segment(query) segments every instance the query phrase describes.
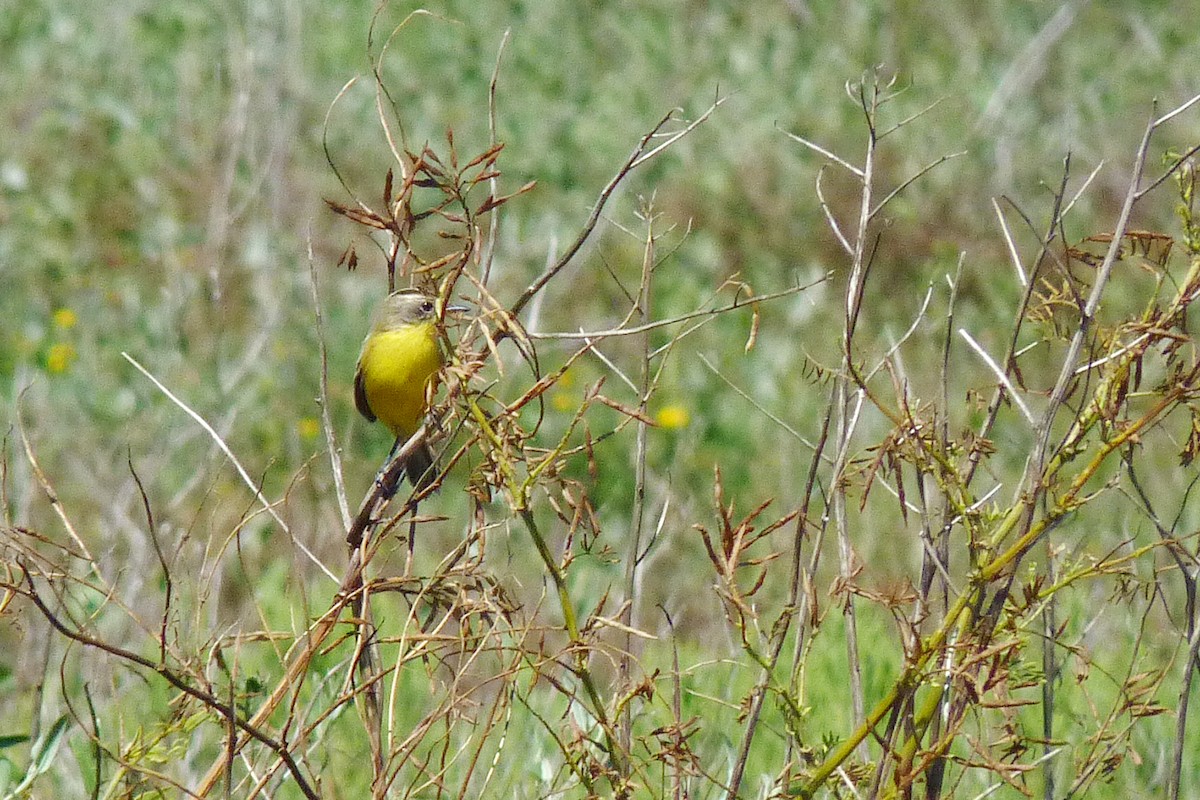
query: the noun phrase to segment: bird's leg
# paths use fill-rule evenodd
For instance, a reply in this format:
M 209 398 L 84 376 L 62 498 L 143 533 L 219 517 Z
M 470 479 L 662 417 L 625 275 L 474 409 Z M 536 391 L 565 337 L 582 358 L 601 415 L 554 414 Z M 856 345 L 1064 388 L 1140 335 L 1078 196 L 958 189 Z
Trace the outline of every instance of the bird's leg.
M 396 453 L 405 440 L 401 438 L 397 438 L 375 477 L 375 483 L 380 489 L 382 498 L 386 501 L 391 499 L 394 495 L 397 489 L 399 481 L 399 475 L 388 484 L 384 482 L 385 475 Z
M 406 558 L 405 571 L 406 576 L 413 574 L 413 566 L 416 526 L 416 521 L 415 517 L 416 511 L 414 504 L 413 512 L 414 518 L 410 519 L 407 554 Z

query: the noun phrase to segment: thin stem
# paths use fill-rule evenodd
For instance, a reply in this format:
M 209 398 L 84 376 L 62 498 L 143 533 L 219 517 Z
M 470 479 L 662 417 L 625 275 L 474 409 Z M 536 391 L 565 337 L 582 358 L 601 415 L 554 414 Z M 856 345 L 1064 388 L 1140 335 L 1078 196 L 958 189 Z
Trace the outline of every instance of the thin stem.
M 648 426 L 646 421 L 652 381 L 650 330 L 643 334 L 641 345 L 639 401 L 638 410 L 640 418 L 635 422 L 636 430 L 634 465 L 634 488 L 628 544 L 625 559 L 625 607 L 621 620 L 627 627 L 620 666 L 623 680 L 627 687 L 630 683 L 635 643 L 632 631 L 636 626 L 635 611 L 640 562 L 643 557 L 641 550 L 646 498 L 647 467 L 646 462 Z M 643 325 L 652 318 L 652 282 L 655 259 L 654 211 L 648 207 L 642 212 L 646 222 L 646 233 L 643 250 L 642 273 L 636 300 L 636 317 Z M 632 729 L 632 708 L 628 708 L 621 721 L 621 746 L 627 752 L 631 749 Z
M 581 636 L 575 612 L 562 571 L 536 524 L 532 512 L 525 506 L 517 510 L 554 584 L 565 626 L 574 656 L 572 671 L 579 679 L 586 693 L 591 712 L 603 732 L 606 748 L 612 765 L 623 778 L 627 773 L 624 755 L 613 735 L 613 730 L 604 705 L 600 698 L 588 665 L 588 646 Z

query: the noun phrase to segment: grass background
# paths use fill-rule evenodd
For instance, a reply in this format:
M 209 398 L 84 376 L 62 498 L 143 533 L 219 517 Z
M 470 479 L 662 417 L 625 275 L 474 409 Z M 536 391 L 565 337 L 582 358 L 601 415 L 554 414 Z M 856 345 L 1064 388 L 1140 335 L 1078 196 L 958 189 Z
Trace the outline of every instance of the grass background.
M 1110 229 L 1154 97 L 1167 109 L 1196 91 L 1197 2 L 849 3 L 792 1 L 771 3 L 441 3 L 406 27 L 391 44 L 383 73 L 412 143 L 442 142 L 449 127 L 464 154 L 487 146 L 487 85 L 505 30 L 510 32 L 497 83 L 497 127 L 506 187 L 539 186 L 502 210 L 496 261 L 496 294 L 510 301 L 575 234 L 605 182 L 647 129 L 673 107 L 694 118 L 719 94 L 728 98 L 709 124 L 630 179 L 608 210 L 603 230 L 561 286 L 552 286 L 530 326 L 552 331 L 613 322 L 620 295 L 603 266 L 632 283 L 640 270 L 637 209 L 649 197 L 676 249 L 656 303 L 662 317 L 690 310 L 735 275 L 763 294 L 833 273 L 831 283 L 765 306 L 755 349 L 744 353 L 750 319 L 731 314 L 689 337 L 668 366 L 652 413 L 668 410 L 687 423 L 652 430 L 649 455 L 654 514 L 666 503 L 665 537 L 646 574 L 645 599 L 672 609 L 683 664 L 719 662 L 733 653 L 691 524 L 710 519 L 712 465 L 722 464 L 729 497 L 747 509 L 770 497 L 786 508 L 803 485 L 808 452 L 704 365 L 703 355 L 733 384 L 805 436 L 814 437 L 826 391 L 809 380 L 811 363 L 836 363 L 842 254 L 823 220 L 813 186 L 820 160 L 785 135 L 793 131 L 854 161 L 862 149 L 861 116 L 842 86 L 882 63 L 910 87 L 894 112 L 898 119 L 942 101 L 883 153 L 883 184 L 895 185 L 945 153 L 966 151 L 912 187 L 892 207 L 868 295 L 864 336 L 885 346 L 906 330 L 931 282 L 944 309 L 944 281 L 966 252 L 958 319 L 997 353 L 1019 294 L 990 199 L 1011 196 L 1036 221 L 1044 218 L 1070 152 L 1073 187 L 1102 167 L 1071 218 L 1068 240 Z M 333 422 L 342 442 L 352 503 L 391 444 L 354 413 L 350 380 L 365 320 L 383 285 L 370 245 L 358 239 L 364 264 L 352 275 L 333 266 L 356 232 L 325 209 L 322 197 L 346 200 L 322 143 L 351 190 L 374 198 L 389 160 L 369 80 L 359 80 L 329 109 L 348 79 L 365 74 L 384 37 L 411 9 L 398 3 L 383 9 L 373 44 L 367 43 L 374 3 L 117 2 L 86 5 L 0 1 L 0 419 L 6 430 L 5 511 L 20 526 L 53 531 L 56 518 L 30 473 L 16 430 L 22 427 L 61 500 L 134 609 L 155 609 L 161 592 L 127 461 L 133 460 L 154 503 L 161 534 L 195 550 L 234 527 L 254 501 L 211 440 L 120 356 L 125 350 L 218 428 L 302 541 L 333 565 L 345 558 L 315 404 L 320 367 L 309 285 L 310 245 L 325 316 Z M 320 603 L 319 576 L 306 560 L 280 558 L 280 530 L 261 514 L 243 526 L 235 558 L 216 571 L 195 616 L 219 628 L 286 620 Z M 58 714 L 56 691 L 35 691 L 62 651 L 20 623 L 0 631 L 0 733 L 18 733 Z M 599 474 L 589 487 L 605 529 L 618 544 L 629 519 L 631 434 L 601 445 Z M 809 670 L 814 739 L 846 727 L 843 651 L 817 648 Z M 883 511 L 856 531 L 855 548 L 881 586 L 910 572 L 919 554 L 896 543 L 893 520 Z M 1170 718 L 1138 735 L 1143 765 L 1094 790 L 1121 797 L 1155 786 L 1155 742 L 1170 736 Z M 918 396 L 936 391 L 938 326 L 926 325 L 903 355 Z M 494 568 L 535 597 L 541 575 L 517 538 L 496 543 Z M 696 670 L 694 692 L 737 702 L 755 676 L 734 666 Z M 552 400 L 548 432 L 565 423 L 583 388 L 607 371 L 596 361 L 582 362 Z M 578 603 L 589 608 L 622 570 L 600 555 L 576 576 Z M 1173 204 L 1166 194 L 1143 207 L 1132 227 L 1173 232 Z M 870 698 L 894 672 L 891 649 L 865 653 Z M 858 199 L 852 186 L 830 173 L 825 188 L 834 212 L 849 215 Z M 962 384 L 988 388 L 988 371 L 964 350 L 953 365 Z M 1078 624 L 1125 641 L 1131 620 L 1092 614 Z M 1165 129 L 1157 149 L 1194 144 L 1195 122 Z M 536 787 L 541 761 L 531 757 L 501 785 Z M 447 524 L 421 557 L 431 564 L 453 545 L 459 530 Z M 454 514 L 454 475 L 432 510 Z M 547 342 L 538 352 L 549 367 L 568 352 Z M 1173 470 L 1158 488 L 1166 497 L 1188 478 Z M 1123 516 L 1107 534 L 1114 542 L 1139 523 Z M 965 425 L 979 412 L 964 401 L 956 414 Z M 614 379 L 606 387 L 618 401 L 633 401 Z M 731 744 L 713 742 L 716 763 Z M 74 786 L 64 765 L 55 780 Z

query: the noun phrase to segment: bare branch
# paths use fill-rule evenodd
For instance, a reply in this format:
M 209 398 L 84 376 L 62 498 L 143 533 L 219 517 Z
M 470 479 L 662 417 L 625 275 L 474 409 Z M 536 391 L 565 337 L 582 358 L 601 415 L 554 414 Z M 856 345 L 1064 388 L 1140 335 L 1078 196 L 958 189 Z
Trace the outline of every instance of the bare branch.
M 163 394 L 185 412 L 207 433 L 230 460 L 239 475 L 263 508 L 306 556 L 330 579 L 337 582 L 337 578 L 331 570 L 302 542 L 295 538 L 289 527 L 276 512 L 273 504 L 263 496 L 258 485 L 250 476 L 224 440 L 208 422 L 173 393 L 130 355 L 122 350 L 121 355 L 156 386 Z
M 318 291 L 316 270 L 313 256 L 311 235 L 306 240 L 308 257 L 310 282 L 320 360 L 319 399 L 322 427 L 324 431 L 338 506 L 341 513 L 344 527 L 348 529 L 351 521 L 340 454 L 329 411 L 328 378 L 328 362 L 323 319 Z
M 641 139 L 625 163 L 601 191 L 590 216 L 574 241 L 557 261 L 548 268 L 524 290 L 510 308 L 510 314 L 516 318 L 525 307 L 575 256 L 590 236 L 599 220 L 605 205 L 620 184 L 631 171 L 679 140 L 704 121 L 724 102 L 724 98 L 718 98 L 699 118 L 679 132 L 669 135 L 665 142 L 650 149 L 650 143 L 657 137 L 664 126 L 674 118 L 674 111 L 667 114 Z
M 1001 226 L 1001 229 L 1019 282 L 1022 287 L 1029 287 L 1029 280 L 1025 273 L 1023 266 L 1010 230 L 1006 220 L 995 198 L 992 198 L 991 202 Z
M 813 142 L 798 135 L 787 131 L 783 131 L 784 134 L 793 140 L 809 148 L 822 156 L 846 169 L 860 179 L 864 179 L 864 174 L 863 170 L 855 166 L 828 150 Z
M 1009 396 L 1017 406 L 1030 425 L 1036 427 L 1036 422 L 1032 414 L 1009 379 L 1007 375 L 991 357 L 982 346 L 975 341 L 965 329 L 959 328 L 958 333 L 980 357 L 992 372 L 999 384 L 1003 386 Z
M 610 337 L 634 335 L 698 318 L 715 316 L 763 302 L 796 294 L 828 280 L 830 276 L 826 274 L 819 279 L 803 286 L 798 286 L 776 292 L 739 299 L 718 308 L 698 310 L 667 319 L 658 320 L 640 325 L 621 328 L 590 331 L 568 332 L 528 332 L 529 338 L 535 340 L 597 340 Z

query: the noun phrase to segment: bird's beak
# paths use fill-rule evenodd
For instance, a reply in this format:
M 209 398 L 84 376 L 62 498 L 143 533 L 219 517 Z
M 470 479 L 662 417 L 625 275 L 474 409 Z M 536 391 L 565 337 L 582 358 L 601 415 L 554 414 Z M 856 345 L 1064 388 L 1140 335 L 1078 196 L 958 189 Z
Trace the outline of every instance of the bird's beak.
M 448 314 L 463 314 L 471 310 L 467 306 L 459 305 L 447 305 L 444 311 Z

